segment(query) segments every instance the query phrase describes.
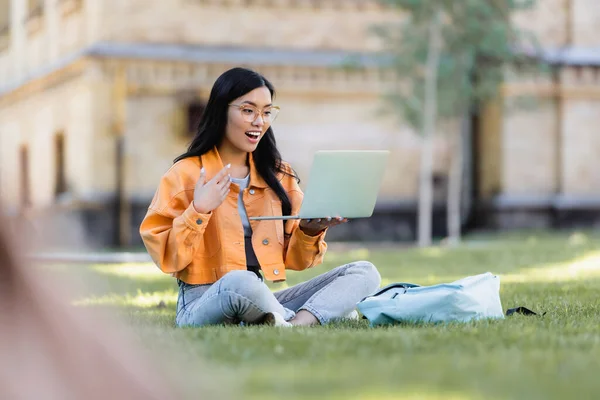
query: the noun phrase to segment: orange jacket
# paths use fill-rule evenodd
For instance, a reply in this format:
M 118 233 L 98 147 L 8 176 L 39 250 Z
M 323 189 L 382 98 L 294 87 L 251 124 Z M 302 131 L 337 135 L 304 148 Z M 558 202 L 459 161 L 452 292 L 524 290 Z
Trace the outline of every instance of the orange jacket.
M 162 271 L 191 284 L 213 283 L 230 271 L 246 269 L 243 226 L 238 210 L 238 185 L 231 185 L 231 190 L 225 201 L 218 208 L 207 214 L 197 213 L 193 206 L 194 188 L 199 177 L 201 166 L 205 168 L 207 182 L 224 167 L 218 153 L 216 149 L 200 157 L 191 157 L 175 163 L 163 177 L 140 228 L 140 233 L 146 248 L 153 260 Z M 303 270 L 320 264 L 326 251 L 325 232 L 315 237 L 306 235 L 298 228 L 299 220 L 287 221 L 285 233 L 281 219 L 268 221 L 251 221 L 253 247 L 266 279 L 273 281 L 285 281 L 285 269 Z M 248 216 L 263 216 L 282 215 L 281 202 L 275 193 L 257 173 L 250 154 L 250 186 L 244 190 L 243 199 Z M 294 178 L 280 173 L 280 181 L 291 201 L 293 216 L 298 214 L 303 198 L 303 193 Z

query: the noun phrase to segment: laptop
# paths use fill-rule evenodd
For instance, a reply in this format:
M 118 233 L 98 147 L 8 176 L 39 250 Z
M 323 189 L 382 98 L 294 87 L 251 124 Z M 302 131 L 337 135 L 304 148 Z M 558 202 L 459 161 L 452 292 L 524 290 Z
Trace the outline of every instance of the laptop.
M 315 154 L 302 204 L 298 215 L 288 216 L 269 216 L 249 217 L 250 220 L 314 219 L 338 216 L 351 219 L 358 218 L 367 218 L 372 215 L 383 178 L 389 151 L 377 150 L 339 150 L 335 151 L 319 151 Z

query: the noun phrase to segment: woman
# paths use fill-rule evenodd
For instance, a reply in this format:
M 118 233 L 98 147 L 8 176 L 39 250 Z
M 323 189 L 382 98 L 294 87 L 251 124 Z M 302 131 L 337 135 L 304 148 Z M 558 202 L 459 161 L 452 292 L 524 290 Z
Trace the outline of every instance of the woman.
M 342 266 L 302 284 L 274 293 L 263 282 L 263 277 L 271 281 L 285 281 L 285 269 L 302 270 L 321 264 L 327 247 L 324 238 L 328 228 L 348 221 L 341 218 L 321 220 L 291 220 L 249 221 L 248 216 L 290 215 L 299 211 L 303 196 L 296 177 L 290 166 L 281 160 L 271 125 L 280 109 L 273 105 L 274 88 L 263 76 L 251 70 L 235 68 L 221 75 L 215 83 L 197 132 L 187 152 L 176 159 L 175 163 L 163 177 L 139 230 L 147 250 L 161 270 L 176 277 L 179 283 L 179 293 L 176 321 L 179 326 L 196 326 L 225 323 L 270 324 L 282 326 L 323 324 L 352 314 L 357 302 L 378 288 L 381 276 L 370 262 L 357 262 Z

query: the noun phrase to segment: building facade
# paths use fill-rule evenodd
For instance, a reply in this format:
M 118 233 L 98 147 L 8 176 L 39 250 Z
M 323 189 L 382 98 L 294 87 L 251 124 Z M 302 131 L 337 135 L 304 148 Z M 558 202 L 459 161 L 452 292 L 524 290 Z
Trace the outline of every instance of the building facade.
M 274 127 L 281 152 L 302 177 L 307 177 L 314 151 L 322 149 L 389 149 L 392 153 L 374 218 L 338 228 L 332 239 L 411 240 L 415 235 L 420 139 L 409 127 L 398 123 L 394 117 L 381 113 L 382 95 L 391 78 L 366 59 L 357 69 L 343 68 L 350 55 L 365 55 L 382 48 L 379 39 L 369 31 L 373 25 L 397 19 L 397 13 L 372 0 L 175 0 L 0 0 L 0 196 L 11 215 L 25 215 L 48 239 L 93 246 L 140 244 L 137 229 L 162 174 L 172 165 L 172 160 L 184 151 L 193 134 L 194 124 L 216 78 L 225 70 L 240 65 L 258 70 L 275 84 L 281 113 Z M 534 29 L 558 68 L 552 79 L 536 82 L 508 81 L 503 89 L 503 98 L 475 117 L 466 142 L 465 227 L 505 227 L 556 226 L 568 224 L 580 217 L 589 224 L 600 207 L 600 136 L 595 127 L 600 120 L 600 79 L 596 69 L 600 62 L 600 40 L 593 35 L 600 23 L 600 12 L 593 0 L 543 0 L 536 9 L 515 18 Z M 439 134 L 435 141 L 436 232 L 443 235 L 445 187 L 450 156 L 447 135 Z M 508 107 L 512 96 L 527 91 L 541 100 L 534 110 L 513 110 Z

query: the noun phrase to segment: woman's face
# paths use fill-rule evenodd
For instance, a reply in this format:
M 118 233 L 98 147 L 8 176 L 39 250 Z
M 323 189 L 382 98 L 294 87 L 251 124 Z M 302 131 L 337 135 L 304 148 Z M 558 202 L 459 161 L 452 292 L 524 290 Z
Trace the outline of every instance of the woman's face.
M 267 87 L 260 87 L 238 98 L 231 102 L 228 111 L 228 118 L 226 127 L 225 140 L 234 148 L 242 152 L 252 153 L 255 150 L 263 136 L 270 126 L 271 122 L 269 119 L 271 115 L 270 109 L 272 101 L 271 94 Z

